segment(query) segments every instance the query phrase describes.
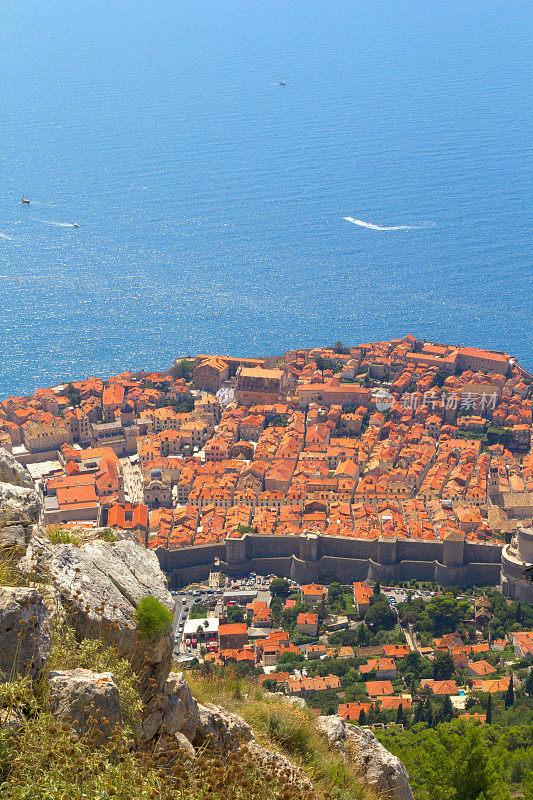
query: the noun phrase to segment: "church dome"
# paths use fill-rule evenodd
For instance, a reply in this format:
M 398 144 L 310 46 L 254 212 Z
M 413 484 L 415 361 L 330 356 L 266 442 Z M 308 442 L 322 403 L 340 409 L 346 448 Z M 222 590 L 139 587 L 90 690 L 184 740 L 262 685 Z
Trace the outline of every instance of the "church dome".
M 133 413 L 133 408 L 130 404 L 126 402 L 122 407 L 120 412 L 125 414 L 128 413 Z
M 156 469 L 152 469 L 150 474 L 152 479 L 161 479 L 162 477 L 162 473 L 160 469 L 154 468 Z

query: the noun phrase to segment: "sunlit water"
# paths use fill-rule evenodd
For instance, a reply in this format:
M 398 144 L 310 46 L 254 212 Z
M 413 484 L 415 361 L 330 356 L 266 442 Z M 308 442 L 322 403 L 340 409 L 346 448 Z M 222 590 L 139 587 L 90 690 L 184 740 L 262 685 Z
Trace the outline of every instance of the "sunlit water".
M 478 2 L 382 2 L 194 0 L 140 2 L 47 0 L 25 4 L 9 0 L 2 4 L 0 79 L 0 268 L 1 394 L 25 391 L 68 378 L 169 365 L 175 355 L 211 351 L 236 354 L 276 354 L 292 346 L 343 341 L 353 343 L 411 333 L 431 340 L 461 342 L 507 350 L 533 369 L 531 234 L 529 181 L 531 141 L 527 136 L 530 95 L 527 83 L 530 4 Z

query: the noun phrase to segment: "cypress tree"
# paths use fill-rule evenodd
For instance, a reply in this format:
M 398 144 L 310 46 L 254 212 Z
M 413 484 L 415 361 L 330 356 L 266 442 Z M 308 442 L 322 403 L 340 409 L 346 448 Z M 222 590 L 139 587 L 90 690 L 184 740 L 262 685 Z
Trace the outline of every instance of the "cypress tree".
M 447 695 L 445 695 L 442 710 L 443 721 L 450 722 L 453 718 L 453 706 L 450 697 Z
M 417 723 L 421 721 L 422 715 L 422 710 L 423 702 L 419 701 L 416 706 L 414 714 L 414 723 Z
M 492 722 L 492 695 L 489 693 L 487 704 L 486 713 L 486 724 L 491 724 Z
M 505 694 L 504 703 L 506 709 L 514 705 L 514 692 L 513 677 L 513 673 L 510 673 L 510 679 L 509 686 Z
M 361 725 L 365 725 L 366 723 L 366 716 L 364 708 L 360 711 L 360 712 L 358 720 L 360 726 Z
M 396 724 L 403 724 L 404 722 L 403 707 L 402 703 L 400 703 L 397 710 L 396 720 Z

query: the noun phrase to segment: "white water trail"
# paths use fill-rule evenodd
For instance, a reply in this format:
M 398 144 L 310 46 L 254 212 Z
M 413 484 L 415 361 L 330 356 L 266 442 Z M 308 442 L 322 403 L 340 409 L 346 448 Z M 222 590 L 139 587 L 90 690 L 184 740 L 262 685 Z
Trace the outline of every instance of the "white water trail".
M 412 230 L 421 230 L 430 227 L 434 227 L 435 223 L 427 223 L 423 225 L 414 226 L 410 225 L 392 226 L 379 226 L 350 217 L 343 217 L 343 219 L 353 224 L 373 230 L 380 231 Z
M 10 241 L 12 241 L 12 237 L 6 234 L 0 232 L 0 238 Z
M 79 225 L 75 223 L 63 222 L 54 221 L 41 219 L 36 217 L 36 221 L 53 226 L 62 227 L 67 227 L 72 228 L 79 227 Z

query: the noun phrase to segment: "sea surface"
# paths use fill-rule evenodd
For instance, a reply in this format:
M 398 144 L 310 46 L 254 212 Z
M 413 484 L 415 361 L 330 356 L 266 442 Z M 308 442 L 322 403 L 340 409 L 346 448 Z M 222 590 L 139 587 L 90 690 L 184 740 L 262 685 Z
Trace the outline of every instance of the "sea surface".
M 531 227 L 531 3 L 521 1 L 433 0 L 171 0 L 2 0 L 0 35 L 0 394 L 21 393 L 69 379 L 133 369 L 167 367 L 176 355 L 216 352 L 240 355 L 278 354 L 291 347 L 379 340 L 412 332 L 421 338 L 506 350 L 533 370 Z

